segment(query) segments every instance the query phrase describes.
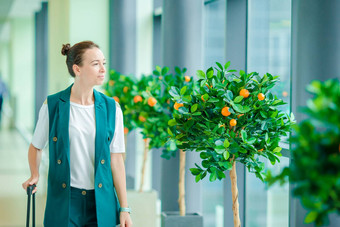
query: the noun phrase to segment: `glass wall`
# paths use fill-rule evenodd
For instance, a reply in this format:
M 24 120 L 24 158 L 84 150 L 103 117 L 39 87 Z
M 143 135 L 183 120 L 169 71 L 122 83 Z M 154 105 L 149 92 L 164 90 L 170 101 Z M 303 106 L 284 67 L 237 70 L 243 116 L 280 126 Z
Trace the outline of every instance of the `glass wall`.
M 219 0 L 217 1 L 206 1 L 204 8 L 204 46 L 203 50 L 204 60 L 204 70 L 205 70 L 212 66 L 216 66 L 216 61 L 222 63 L 224 66 L 225 56 L 224 58 L 225 42 L 225 22 L 226 6 L 224 0 Z M 205 227 L 223 227 L 223 181 L 210 182 L 208 178 L 205 178 L 202 182 L 203 210 L 203 219 Z
M 247 70 L 249 72 L 255 71 L 262 75 L 268 72 L 273 75 L 279 75 L 281 81 L 273 90 L 273 94 L 287 102 L 289 104 L 282 107 L 285 112 L 290 112 L 290 103 L 289 99 L 290 93 L 290 62 L 291 18 L 291 0 L 248 0 L 248 25 Z M 246 173 L 246 227 L 285 227 L 289 226 L 289 185 L 287 184 L 283 187 L 276 186 L 266 190 L 265 186 L 254 174 Z M 266 167 L 276 172 L 289 165 L 289 158 L 282 156 L 280 164 L 274 166 L 264 160 Z

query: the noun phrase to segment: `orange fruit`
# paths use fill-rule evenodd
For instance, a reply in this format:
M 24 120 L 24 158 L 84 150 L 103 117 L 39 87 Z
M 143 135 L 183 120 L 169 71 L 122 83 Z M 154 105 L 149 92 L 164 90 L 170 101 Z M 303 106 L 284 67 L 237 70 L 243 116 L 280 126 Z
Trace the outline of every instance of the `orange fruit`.
M 177 111 L 179 108 L 184 106 L 184 104 L 175 102 L 174 107 Z
M 209 88 L 210 88 L 208 84 L 204 84 Z
M 134 102 L 134 103 L 141 102 L 142 101 L 142 97 L 138 95 L 134 96 L 134 100 L 133 98 Z
M 109 86 L 113 86 L 115 82 L 113 80 L 109 80 Z
M 128 134 L 129 130 L 127 127 L 124 127 L 124 134 Z
M 237 121 L 235 119 L 231 119 L 229 123 L 231 127 L 232 126 L 236 126 L 237 125 Z
M 245 98 L 249 97 L 249 93 L 250 94 L 248 90 L 246 89 L 242 89 L 239 93 L 239 95 L 244 97 Z
M 260 152 L 261 152 L 265 149 L 261 149 L 259 150 L 257 151 Z
M 128 89 L 128 87 L 126 85 L 123 89 L 123 92 L 126 93 L 127 93 Z
M 201 98 L 204 103 L 206 100 L 205 101 L 202 94 Z
M 170 104 L 170 100 L 168 98 L 167 103 L 168 104 Z
M 225 80 L 224 81 L 223 79 L 222 84 L 224 84 Z
M 142 116 L 139 116 L 138 120 L 139 118 L 139 121 L 144 122 L 146 121 L 146 118 Z
M 239 114 L 237 117 L 239 118 L 245 114 Z
M 259 93 L 258 95 L 258 99 L 261 101 L 265 99 L 265 95 L 263 93 Z
M 149 97 L 148 100 L 148 105 L 152 107 L 156 105 L 157 101 L 154 97 Z
M 119 99 L 117 96 L 114 96 L 113 99 L 117 102 L 119 103 L 120 100 Z
M 164 78 L 161 76 L 159 76 L 159 80 L 162 80 Z
M 288 96 L 288 92 L 284 91 L 282 93 L 283 97 L 287 97 Z
M 191 78 L 189 76 L 185 76 L 185 80 L 186 82 L 190 82 Z
M 223 124 L 218 127 L 225 127 L 225 124 Z
M 223 107 L 221 113 L 223 116 L 228 116 L 232 113 L 229 112 L 229 107 Z

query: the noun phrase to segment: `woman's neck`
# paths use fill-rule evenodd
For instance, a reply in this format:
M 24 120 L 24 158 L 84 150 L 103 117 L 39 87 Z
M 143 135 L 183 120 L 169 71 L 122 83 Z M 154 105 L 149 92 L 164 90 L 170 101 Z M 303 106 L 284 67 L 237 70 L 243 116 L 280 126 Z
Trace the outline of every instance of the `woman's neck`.
M 94 104 L 94 100 L 93 87 L 87 87 L 83 86 L 75 81 L 71 89 L 71 92 L 70 101 L 81 105 L 90 105 Z

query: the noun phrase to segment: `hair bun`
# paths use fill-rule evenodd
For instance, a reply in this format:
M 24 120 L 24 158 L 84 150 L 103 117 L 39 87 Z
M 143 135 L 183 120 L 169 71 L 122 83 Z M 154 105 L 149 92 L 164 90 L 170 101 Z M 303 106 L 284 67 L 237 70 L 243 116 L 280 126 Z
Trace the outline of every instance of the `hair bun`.
M 63 44 L 61 52 L 62 55 L 66 56 L 69 52 L 69 51 L 71 48 L 70 44 L 68 42 L 67 44 Z

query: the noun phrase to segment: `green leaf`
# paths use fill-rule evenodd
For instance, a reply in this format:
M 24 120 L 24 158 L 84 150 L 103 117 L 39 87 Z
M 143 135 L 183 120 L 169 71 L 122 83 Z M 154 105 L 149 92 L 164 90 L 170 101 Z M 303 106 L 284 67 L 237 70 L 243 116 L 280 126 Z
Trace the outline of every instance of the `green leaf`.
M 182 97 L 183 101 L 188 102 L 188 103 L 192 101 L 192 97 L 190 95 L 186 95 L 188 96 L 184 96 L 183 99 Z
M 230 142 L 227 140 L 229 139 L 225 139 L 224 143 L 223 144 L 224 147 L 227 148 L 230 146 Z
M 212 78 L 214 73 L 212 66 L 211 69 L 210 67 L 207 71 L 207 75 L 206 73 L 208 79 Z
M 222 65 L 218 62 L 216 62 L 217 66 L 223 71 L 223 69 Z
M 283 149 L 281 147 L 277 147 L 272 151 L 275 153 L 279 152 Z
M 195 116 L 198 116 L 202 114 L 201 112 L 196 112 L 191 115 Z
M 198 104 L 193 104 L 195 105 L 191 106 L 191 112 L 193 113 L 197 110 L 198 106 Z
M 198 175 L 196 175 L 195 179 L 196 183 L 199 182 L 200 178 L 201 179 L 202 174 L 201 173 Z
M 212 173 L 210 175 L 209 179 L 211 182 L 215 181 L 217 177 L 216 170 L 212 171 Z
M 241 130 L 241 134 L 243 142 L 246 142 L 247 140 L 247 134 L 245 130 Z
M 228 159 L 230 155 L 228 151 L 226 149 L 223 154 L 224 159 L 227 160 L 228 160 Z
M 219 102 L 219 99 L 215 98 L 212 98 L 207 101 L 213 103 Z
M 268 143 L 269 141 L 268 142 L 269 136 L 267 132 L 265 135 L 265 142 Z
M 311 223 L 315 221 L 318 215 L 318 212 L 314 211 L 310 211 L 307 215 L 305 219 L 305 223 Z
M 167 128 L 168 134 L 171 136 L 173 136 L 173 134 L 170 129 L 171 128 Z
M 255 143 L 256 142 L 256 138 L 253 137 L 249 139 L 248 138 L 247 143 L 251 145 Z
M 181 73 L 181 72 L 180 68 L 176 66 L 175 68 L 175 72 L 180 75 Z
M 205 79 L 206 78 L 205 73 L 201 70 L 197 70 L 196 76 L 197 74 L 198 79 Z
M 215 152 L 219 154 L 223 154 L 225 151 L 224 147 L 223 149 L 219 148 L 215 148 Z
M 174 126 L 178 124 L 177 123 L 175 119 L 172 119 L 168 121 L 168 125 L 170 126 Z
M 169 69 L 169 67 L 164 67 L 161 72 L 162 75 L 164 75 L 168 73 Z
M 267 118 L 267 116 L 266 112 L 262 111 L 260 111 L 260 113 L 263 118 Z
M 157 65 L 156 68 L 157 71 L 160 72 L 162 71 L 161 67 Z
M 234 103 L 238 103 L 242 101 L 244 97 L 242 96 L 238 96 L 234 99 Z
M 228 90 L 227 89 L 226 96 L 230 101 L 233 100 L 233 95 L 232 91 Z
M 229 61 L 225 64 L 224 69 L 227 69 L 230 65 L 230 61 Z
M 160 76 L 160 73 L 156 70 L 154 70 L 153 73 L 154 75 L 159 76 Z
M 197 175 L 201 173 L 203 171 L 197 168 L 190 168 L 191 173 L 196 176 Z
M 173 97 L 177 96 L 181 96 L 179 94 L 179 89 L 176 87 L 172 86 L 170 90 L 169 89 L 169 94 Z
M 184 95 L 187 89 L 187 86 L 183 86 L 185 87 L 182 87 L 180 91 L 180 95 Z
M 203 98 L 206 102 L 209 98 L 209 95 L 208 94 L 204 94 L 203 97 Z

